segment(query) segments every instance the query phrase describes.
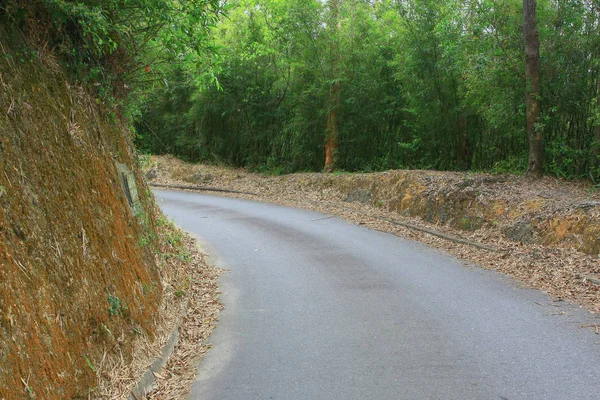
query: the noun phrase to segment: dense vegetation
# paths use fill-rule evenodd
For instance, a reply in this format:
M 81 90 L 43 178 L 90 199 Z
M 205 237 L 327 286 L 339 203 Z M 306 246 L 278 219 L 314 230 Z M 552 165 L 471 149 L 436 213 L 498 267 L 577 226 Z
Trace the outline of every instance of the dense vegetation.
M 384 0 L 380 1 L 334 0 L 236 0 L 227 18 L 222 19 L 210 34 L 221 56 L 212 63 L 219 85 L 196 85 L 195 73 L 174 67 L 166 86 L 157 86 L 148 96 L 137 124 L 142 149 L 155 153 L 173 153 L 191 160 L 212 161 L 282 172 L 323 169 L 332 113 L 337 131 L 334 156 L 335 168 L 347 170 L 378 170 L 392 168 L 424 168 L 469 170 L 526 171 L 528 158 L 523 0 Z M 541 59 L 540 94 L 531 96 L 540 103 L 541 115 L 533 129 L 543 135 L 545 172 L 560 176 L 599 179 L 598 149 L 600 137 L 599 88 L 600 2 L 596 0 L 538 0 L 537 11 Z
M 220 0 L 30 0 L 7 0 L 0 3 L 0 24 L 19 33 L 28 46 L 22 49 L 18 63 L 39 60 L 49 68 L 56 71 L 65 66 L 72 75 L 69 79 L 84 86 L 97 95 L 97 101 L 113 107 L 122 106 L 121 110 L 137 110 L 136 104 L 151 83 L 163 79 L 170 74 L 174 66 L 181 70 L 192 71 L 199 81 L 212 78 L 204 62 L 213 50 L 208 39 L 209 32 L 224 11 Z
M 130 133 L 121 122 L 120 113 L 135 109 L 135 104 L 124 100 L 137 98 L 146 86 L 143 81 L 166 75 L 169 64 L 196 70 L 210 50 L 206 38 L 209 27 L 221 12 L 218 1 L 140 0 L 65 1 L 57 0 L 2 0 L 0 10 L 0 399 L 102 399 L 129 398 L 128 392 L 157 354 L 152 351 L 144 362 L 142 353 L 161 346 L 168 310 L 178 311 L 190 297 L 188 289 L 193 278 L 180 263 L 190 261 L 181 236 L 160 213 L 136 160 Z
M 231 0 L 228 5 L 218 0 L 37 0 L 27 1 L 9 0 L 0 4 L 0 19 L 23 32 L 33 46 L 22 54 L 25 59 L 36 53 L 51 69 L 57 58 L 71 67 L 74 78 L 95 91 L 99 101 L 111 104 L 132 117 L 138 136 L 138 145 L 144 152 L 176 154 L 190 160 L 216 162 L 277 172 L 330 169 L 375 170 L 394 168 L 420 168 L 525 172 L 528 166 L 532 133 L 543 139 L 543 162 L 546 174 L 600 181 L 600 0 L 537 0 L 492 0 Z M 541 56 L 539 82 L 527 75 L 525 37 L 537 37 L 538 30 Z M 537 11 L 534 29 L 525 30 L 526 10 Z M 527 109 L 533 102 L 540 112 L 526 124 Z

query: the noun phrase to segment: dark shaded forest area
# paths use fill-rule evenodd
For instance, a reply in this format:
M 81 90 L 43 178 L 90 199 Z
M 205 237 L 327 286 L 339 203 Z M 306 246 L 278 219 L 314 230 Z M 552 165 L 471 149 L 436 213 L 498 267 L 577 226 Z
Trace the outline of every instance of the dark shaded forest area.
M 406 168 L 508 172 L 525 172 L 528 166 L 529 149 L 526 116 L 526 97 L 538 104 L 539 115 L 530 127 L 542 142 L 544 173 L 569 178 L 599 179 L 600 115 L 599 111 L 600 3 L 596 0 L 538 0 L 525 0 L 533 9 L 539 35 L 539 92 L 525 96 L 533 86 L 527 76 L 523 0 L 397 0 L 369 1 L 347 0 L 243 0 L 234 2 L 227 15 L 211 30 L 210 39 L 219 53 L 206 60 L 203 69 L 210 69 L 211 79 L 197 79 L 205 73 L 172 66 L 167 79 L 147 94 L 136 123 L 140 147 L 148 153 L 172 153 L 192 161 L 215 162 L 278 173 L 306 170 L 340 169 L 349 171 Z M 326 143 L 335 148 L 326 167 Z

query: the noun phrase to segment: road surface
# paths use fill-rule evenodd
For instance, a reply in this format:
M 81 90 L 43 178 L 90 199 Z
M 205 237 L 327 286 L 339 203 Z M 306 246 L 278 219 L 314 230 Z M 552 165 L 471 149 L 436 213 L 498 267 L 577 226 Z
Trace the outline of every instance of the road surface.
M 600 337 L 579 325 L 600 322 L 596 317 L 569 303 L 555 303 L 542 292 L 520 288 L 517 283 L 497 273 L 470 266 L 425 245 L 369 229 L 317 213 L 242 200 L 182 192 L 155 191 L 162 209 L 176 224 L 199 237 L 220 265 L 229 270 L 221 281 L 225 308 L 210 341 L 214 346 L 202 362 L 191 396 L 192 400 L 301 399 L 378 399 L 411 400 L 528 399 L 559 400 L 600 399 Z

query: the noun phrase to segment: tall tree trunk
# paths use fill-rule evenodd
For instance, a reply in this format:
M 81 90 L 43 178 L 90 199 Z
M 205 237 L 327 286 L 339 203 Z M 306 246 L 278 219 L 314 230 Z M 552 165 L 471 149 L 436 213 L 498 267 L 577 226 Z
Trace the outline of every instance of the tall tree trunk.
M 526 92 L 527 120 L 527 131 L 529 146 L 529 156 L 528 167 L 526 173 L 528 176 L 541 177 L 543 170 L 543 136 L 542 129 L 540 125 L 541 119 L 541 114 L 539 102 L 540 92 L 540 70 L 539 35 L 537 27 L 536 10 L 536 0 L 524 0 L 524 30 L 526 61 Z
M 331 53 L 331 63 L 333 79 L 333 83 L 330 85 L 328 103 L 328 108 L 325 149 L 325 161 L 324 170 L 330 172 L 334 170 L 336 165 L 335 154 L 338 146 L 339 126 L 339 111 L 341 103 L 341 87 L 339 79 L 341 58 L 339 46 L 339 32 L 341 27 L 339 18 L 340 10 L 340 0 L 329 0 L 330 16 L 329 32 L 331 43 L 330 51 Z
M 592 147 L 590 165 L 590 173 L 594 181 L 598 178 L 600 178 L 600 173 L 599 169 L 600 165 L 600 121 L 596 120 L 596 125 L 594 128 L 594 134 L 592 143 Z M 595 111 L 600 114 L 600 71 L 596 71 L 596 96 L 597 102 L 596 107 L 599 108 Z M 600 28 L 600 1 L 596 0 L 594 3 L 596 14 L 595 22 Z
M 335 168 L 335 153 L 337 149 L 339 132 L 338 113 L 341 100 L 341 89 L 339 81 L 337 81 L 330 86 L 329 95 L 329 111 L 327 117 L 327 127 L 325 149 L 325 161 L 324 170 L 331 173 Z
M 591 159 L 591 168 L 590 168 L 593 179 L 597 178 L 599 174 L 598 169 L 600 166 L 600 121 L 594 122 L 597 124 L 594 128 L 594 135 L 592 144 Z M 598 102 L 597 107 L 600 107 L 600 78 L 597 78 L 597 96 Z M 600 109 L 596 111 L 600 113 Z
M 456 156 L 457 166 L 461 169 L 469 170 L 471 168 L 472 156 L 471 145 L 468 137 L 467 126 L 467 118 L 459 111 L 458 124 L 457 145 Z

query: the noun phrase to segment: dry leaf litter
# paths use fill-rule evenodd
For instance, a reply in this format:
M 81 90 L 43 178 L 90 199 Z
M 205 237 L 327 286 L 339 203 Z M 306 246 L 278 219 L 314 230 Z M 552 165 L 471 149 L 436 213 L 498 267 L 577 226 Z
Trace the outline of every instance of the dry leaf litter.
M 155 175 L 151 183 L 174 185 L 196 185 L 247 192 L 253 194 L 223 193 L 218 195 L 256 200 L 306 209 L 333 215 L 364 226 L 422 242 L 450 253 L 461 259 L 485 268 L 499 271 L 521 282 L 524 286 L 545 291 L 555 298 L 578 303 L 594 313 L 600 313 L 600 261 L 597 255 L 589 255 L 569 246 L 522 243 L 508 239 L 500 229 L 489 223 L 474 231 L 457 230 L 447 225 L 430 223 L 420 218 L 403 215 L 385 208 L 385 204 L 369 204 L 347 201 L 347 193 L 341 192 L 334 182 L 352 175 L 375 180 L 385 178 L 388 172 L 365 174 L 338 174 L 302 173 L 283 176 L 265 176 L 238 169 L 185 163 L 171 156 L 153 156 L 147 170 L 152 169 Z M 571 216 L 582 208 L 591 209 L 589 219 L 597 218 L 600 208 L 600 196 L 583 183 L 559 181 L 549 177 L 533 183 L 521 177 L 480 174 L 465 177 L 465 174 L 452 172 L 408 171 L 428 182 L 427 190 L 448 193 L 448 187 L 470 184 L 477 188 L 481 199 L 492 198 L 505 200 L 516 221 L 535 207 L 535 217 L 542 220 L 562 215 Z M 500 251 L 492 252 L 457 243 L 390 223 L 386 219 L 403 221 L 494 247 Z

